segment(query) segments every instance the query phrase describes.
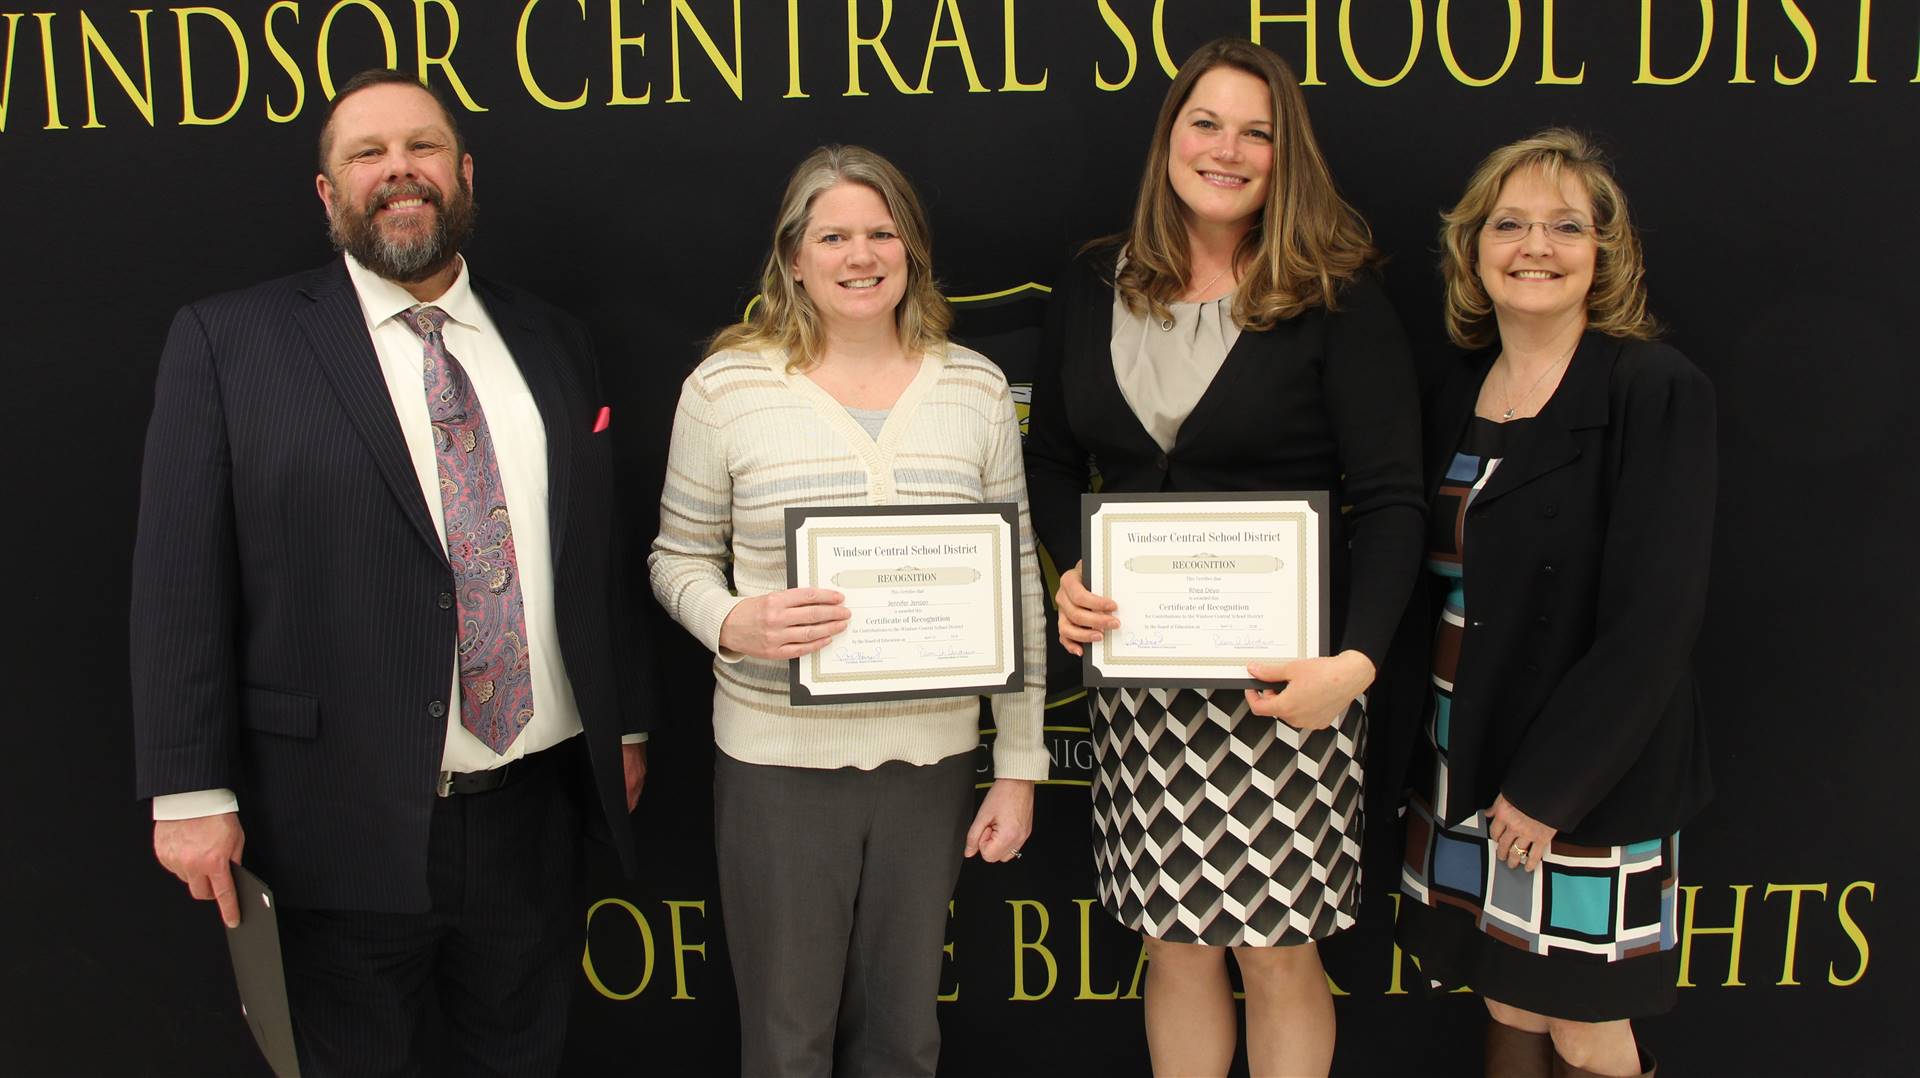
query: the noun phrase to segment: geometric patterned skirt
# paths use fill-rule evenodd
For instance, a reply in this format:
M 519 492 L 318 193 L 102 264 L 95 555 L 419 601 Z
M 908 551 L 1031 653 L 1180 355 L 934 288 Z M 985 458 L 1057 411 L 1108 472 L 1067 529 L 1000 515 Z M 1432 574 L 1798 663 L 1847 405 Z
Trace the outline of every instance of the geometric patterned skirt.
M 1422 973 L 1439 988 L 1471 986 L 1486 998 L 1548 1016 L 1591 1022 L 1655 1015 L 1672 1009 L 1677 977 L 1676 922 L 1678 835 L 1611 847 L 1581 846 L 1556 838 L 1535 871 L 1508 867 L 1492 848 L 1485 812 L 1477 812 L 1450 828 L 1435 818 L 1434 803 L 1447 804 L 1447 769 L 1443 756 L 1430 752 L 1431 791 L 1410 791 L 1405 818 L 1407 837 L 1397 938 L 1401 948 L 1418 959 Z
M 1226 947 L 1294 945 L 1329 936 L 1354 924 L 1360 896 L 1363 760 L 1367 717 L 1358 701 L 1340 721 L 1320 731 L 1302 731 L 1249 710 L 1242 690 L 1100 688 L 1090 694 L 1096 772 L 1092 788 L 1094 851 L 1102 905 L 1124 925 L 1158 940 Z

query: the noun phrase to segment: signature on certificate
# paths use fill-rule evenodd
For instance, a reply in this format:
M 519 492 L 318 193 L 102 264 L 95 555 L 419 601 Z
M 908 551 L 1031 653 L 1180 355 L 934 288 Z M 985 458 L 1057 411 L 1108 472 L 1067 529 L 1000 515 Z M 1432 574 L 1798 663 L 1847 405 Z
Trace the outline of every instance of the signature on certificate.
M 970 647 L 956 646 L 949 647 L 921 647 L 919 654 L 922 659 L 939 662 L 970 659 L 976 656 L 976 650 Z

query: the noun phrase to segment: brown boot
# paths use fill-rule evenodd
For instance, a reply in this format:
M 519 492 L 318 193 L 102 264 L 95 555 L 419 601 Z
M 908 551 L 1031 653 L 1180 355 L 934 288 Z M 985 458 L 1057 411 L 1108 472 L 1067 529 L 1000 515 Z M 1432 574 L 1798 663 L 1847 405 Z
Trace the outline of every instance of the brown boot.
M 1487 1078 L 1550 1078 L 1554 1054 L 1548 1033 L 1530 1033 L 1489 1018 L 1485 1040 L 1484 1057 L 1484 1073 Z
M 1556 1050 L 1553 1050 L 1549 1038 L 1549 1052 L 1551 1059 L 1551 1078 L 1606 1078 L 1597 1073 L 1567 1063 Z M 1641 1071 L 1637 1078 L 1657 1078 L 1657 1061 L 1643 1049 L 1637 1049 Z M 1492 1054 L 1489 1054 L 1489 1067 L 1491 1067 Z M 1489 1047 L 1492 1043 L 1490 1034 Z M 1493 1073 L 1489 1068 L 1489 1076 Z

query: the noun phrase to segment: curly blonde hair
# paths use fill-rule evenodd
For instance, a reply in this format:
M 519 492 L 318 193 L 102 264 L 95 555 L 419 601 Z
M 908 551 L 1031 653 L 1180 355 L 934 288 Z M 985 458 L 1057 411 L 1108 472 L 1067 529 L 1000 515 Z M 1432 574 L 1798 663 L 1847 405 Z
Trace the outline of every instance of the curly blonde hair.
M 926 355 L 944 346 L 953 319 L 952 310 L 933 279 L 930 230 L 922 203 L 909 181 L 894 165 L 875 151 L 854 145 L 827 145 L 814 150 L 796 167 L 786 187 L 778 213 L 773 241 L 762 272 L 760 299 L 744 321 L 723 328 L 708 342 L 708 356 L 731 348 L 785 354 L 787 370 L 793 374 L 816 366 L 823 353 L 825 332 L 819 313 L 792 271 L 817 197 L 842 182 L 870 187 L 883 200 L 907 255 L 907 282 L 895 316 L 901 343 L 908 355 Z
M 1445 284 L 1445 319 L 1448 336 L 1461 347 L 1479 349 L 1499 339 L 1492 302 L 1476 270 L 1480 236 L 1508 178 L 1524 170 L 1538 170 L 1545 181 L 1558 187 L 1568 176 L 1580 181 L 1593 206 L 1597 250 L 1593 282 L 1588 297 L 1588 328 L 1618 337 L 1650 340 L 1660 332 L 1660 325 L 1649 313 L 1641 244 L 1630 219 L 1626 197 L 1594 140 L 1579 132 L 1557 126 L 1497 149 L 1479 164 L 1459 202 L 1441 217 L 1441 269 Z
M 1156 319 L 1169 317 L 1168 305 L 1188 288 L 1191 266 L 1183 206 L 1168 177 L 1172 128 L 1198 80 L 1208 72 L 1223 65 L 1248 73 L 1267 84 L 1274 121 L 1273 164 L 1261 218 L 1242 239 L 1233 261 L 1242 276 L 1233 306 L 1233 318 L 1244 329 L 1259 331 L 1316 307 L 1335 310 L 1337 290 L 1379 257 L 1364 219 L 1339 194 L 1316 141 L 1298 80 L 1285 62 L 1270 51 L 1243 38 L 1226 37 L 1202 45 L 1187 59 L 1171 83 L 1156 120 L 1129 232 L 1096 243 L 1124 242 L 1127 258 L 1114 283 L 1130 311 L 1147 311 Z

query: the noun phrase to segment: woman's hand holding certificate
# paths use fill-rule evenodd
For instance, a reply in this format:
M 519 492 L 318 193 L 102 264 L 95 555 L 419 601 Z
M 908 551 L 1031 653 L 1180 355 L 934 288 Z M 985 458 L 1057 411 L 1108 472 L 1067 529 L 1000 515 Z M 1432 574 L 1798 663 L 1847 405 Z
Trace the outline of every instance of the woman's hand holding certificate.
M 826 647 L 834 636 L 847 628 L 850 616 L 841 594 L 828 589 L 800 587 L 748 598 L 735 605 L 720 628 L 720 647 L 760 659 L 783 660 L 798 658 Z
M 1277 719 L 1299 729 L 1309 730 L 1327 727 L 1345 715 L 1352 702 L 1371 685 L 1376 672 L 1373 663 L 1361 651 L 1349 650 L 1332 657 L 1298 659 L 1282 662 L 1249 664 L 1248 671 L 1255 680 L 1268 683 L 1285 683 L 1281 689 L 1250 688 L 1245 691 L 1252 712 Z
M 1119 621 L 1113 615 L 1117 605 L 1111 600 L 1090 592 L 1084 587 L 1081 562 L 1061 574 L 1061 584 L 1054 597 L 1058 614 L 1059 639 L 1066 651 L 1079 658 L 1084 655 L 1083 645 L 1100 640 L 1104 630 L 1118 629 Z

